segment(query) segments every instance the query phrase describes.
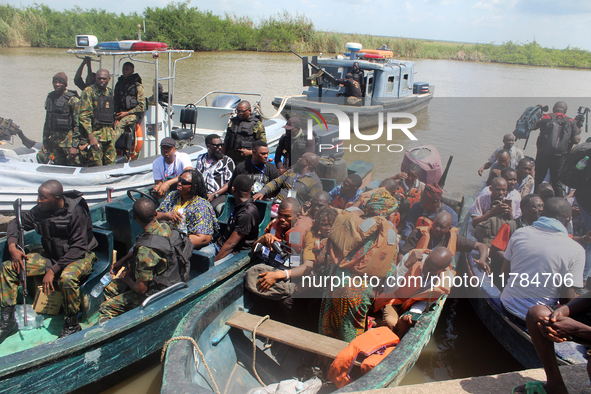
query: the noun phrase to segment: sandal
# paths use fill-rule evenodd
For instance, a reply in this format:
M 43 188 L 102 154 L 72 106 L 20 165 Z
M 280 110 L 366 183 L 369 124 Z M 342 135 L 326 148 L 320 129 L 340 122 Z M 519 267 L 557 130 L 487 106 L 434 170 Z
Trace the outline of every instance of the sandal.
M 523 386 L 525 389 L 525 394 L 547 394 L 547 393 L 544 387 L 544 382 L 540 381 L 530 381 L 522 385 L 514 387 L 511 394 L 515 394 L 515 390 L 519 387 Z

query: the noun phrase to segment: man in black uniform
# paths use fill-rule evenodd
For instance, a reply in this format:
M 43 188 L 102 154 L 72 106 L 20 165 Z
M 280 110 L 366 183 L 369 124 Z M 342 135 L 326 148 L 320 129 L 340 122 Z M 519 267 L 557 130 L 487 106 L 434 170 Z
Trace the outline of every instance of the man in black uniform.
M 347 73 L 345 79 L 336 79 L 337 83 L 345 85 L 345 94 L 338 94 L 347 97 L 353 97 L 359 100 L 362 96 L 361 86 L 359 82 L 355 81 L 351 73 Z
M 279 177 L 280 174 L 276 166 L 272 163 L 268 162 L 269 149 L 266 142 L 258 140 L 253 143 L 252 150 L 253 154 L 251 159 L 239 164 L 236 168 L 229 183 L 229 188 L 231 188 L 233 180 L 239 175 L 244 174 L 248 175 L 251 179 L 253 184 L 253 192 L 255 193 L 259 192 L 262 187 L 272 180 Z
M 126 130 L 135 134 L 135 129 L 136 125 L 146 108 L 146 103 L 145 94 L 141 78 L 138 73 L 134 73 L 134 65 L 130 62 L 125 62 L 122 69 L 122 74 L 119 78 L 114 91 L 115 106 L 116 118 L 114 139 L 117 140 Z
M 257 140 L 262 140 L 266 142 L 266 137 L 265 130 L 259 115 L 253 115 L 251 112 L 251 106 L 249 102 L 243 100 L 237 106 L 237 115 L 231 118 L 224 140 L 223 153 L 231 158 L 236 165 L 249 159 L 252 154 L 252 143 Z
M 562 101 L 558 101 L 554 106 L 551 114 L 544 114 L 542 118 L 535 128 L 540 128 L 540 134 L 537 140 L 537 153 L 535 161 L 536 170 L 535 183 L 535 191 L 544 180 L 548 171 L 550 171 L 550 181 L 557 197 L 564 197 L 563 185 L 559 180 L 559 171 L 567 155 L 570 151 L 572 147 L 580 142 L 580 131 L 574 120 L 566 116 L 567 104 Z
M 43 251 L 26 254 L 17 247 L 18 224 L 15 218 L 9 223 L 7 231 L 8 238 L 7 242 L 11 258 L 3 263 L 0 275 L 0 302 L 1 310 L 0 333 L 0 342 L 18 330 L 14 316 L 19 280 L 18 274 L 24 267 L 23 259 L 26 259 L 26 273 L 33 276 L 43 275 L 43 292 L 47 294 L 54 290 L 54 279 L 56 279 L 63 296 L 63 303 L 65 314 L 65 322 L 60 338 L 82 330 L 77 319 L 81 304 L 80 289 L 84 279 L 90 274 L 97 259 L 93 250 L 99 245 L 93 235 L 92 222 L 87 203 L 77 191 L 63 193 L 63 186 L 57 180 L 48 180 L 38 188 L 37 205 L 29 211 L 22 214 L 22 222 L 24 230 L 35 229 L 42 237 Z
M 289 168 L 298 161 L 301 156 L 306 152 L 315 153 L 315 138 L 311 139 L 307 139 L 307 134 L 301 130 L 301 122 L 299 118 L 293 116 L 288 119 L 287 123 L 284 127 L 286 131 L 284 135 L 279 140 L 276 151 L 275 161 L 280 174 L 281 176 Z

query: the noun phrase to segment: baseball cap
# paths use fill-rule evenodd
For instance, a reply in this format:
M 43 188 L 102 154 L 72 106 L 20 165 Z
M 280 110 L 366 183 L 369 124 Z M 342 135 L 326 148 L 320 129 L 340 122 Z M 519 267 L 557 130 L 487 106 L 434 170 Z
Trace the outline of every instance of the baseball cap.
M 295 117 L 290 117 L 287 122 L 287 124 L 283 127 L 287 130 L 291 130 L 295 128 L 297 129 L 301 129 L 301 123 L 299 118 Z
M 170 137 L 165 137 L 167 138 L 162 139 L 160 146 L 162 147 L 164 146 L 175 147 L 175 143 L 174 139 Z

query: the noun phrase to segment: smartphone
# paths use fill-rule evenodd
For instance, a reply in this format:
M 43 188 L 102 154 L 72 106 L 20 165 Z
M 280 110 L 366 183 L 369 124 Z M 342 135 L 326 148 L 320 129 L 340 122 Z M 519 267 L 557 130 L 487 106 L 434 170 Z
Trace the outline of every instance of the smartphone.
M 512 200 L 510 199 L 504 199 L 503 202 L 504 203 L 510 206 L 512 205 Z

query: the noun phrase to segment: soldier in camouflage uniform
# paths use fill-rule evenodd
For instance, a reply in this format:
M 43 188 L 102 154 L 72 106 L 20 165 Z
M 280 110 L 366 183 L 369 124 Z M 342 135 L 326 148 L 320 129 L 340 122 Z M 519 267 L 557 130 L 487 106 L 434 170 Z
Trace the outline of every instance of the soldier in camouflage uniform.
M 162 276 L 168 267 L 166 257 L 163 252 L 144 246 L 134 246 L 133 251 L 113 265 L 111 273 L 118 273 L 121 267 L 126 266 L 120 278 L 113 281 L 105 288 L 105 296 L 107 300 L 99 307 L 99 322 L 106 321 L 138 306 L 145 300 L 147 291 L 157 291 L 164 287 L 154 282 L 156 276 Z M 134 218 L 140 225 L 146 233 L 170 237 L 172 233 L 170 227 L 165 223 L 160 223 L 155 220 L 156 206 L 150 199 L 140 198 L 133 205 Z M 123 292 L 127 286 L 127 291 Z
M 252 155 L 252 143 L 257 140 L 262 140 L 266 142 L 266 134 L 260 115 L 251 115 L 251 104 L 247 101 L 242 100 L 237 107 L 237 115 L 230 119 L 230 123 L 227 129 L 224 141 L 223 153 L 231 158 L 235 162 L 236 166 L 240 163 L 250 159 Z
M 89 276 L 97 258 L 93 250 L 99 245 L 93 235 L 92 222 L 87 204 L 79 192 L 64 193 L 62 185 L 57 180 L 51 180 L 42 184 L 38 190 L 37 205 L 27 212 L 22 213 L 22 222 L 24 230 L 35 229 L 42 237 L 43 252 L 26 254 L 17 247 L 18 229 L 16 218 L 9 223 L 7 231 L 8 238 L 7 242 L 11 260 L 3 262 L 0 274 L 0 304 L 1 308 L 0 335 L 0 342 L 17 330 L 14 312 L 19 282 L 18 273 L 23 267 L 23 259 L 25 259 L 27 275 L 43 275 L 43 292 L 47 294 L 55 290 L 54 279 L 62 291 L 65 316 L 64 326 L 60 338 L 82 330 L 77 320 L 81 305 L 80 288 L 85 278 Z
M 141 77 L 136 73 L 134 73 L 134 65 L 130 62 L 125 62 L 122 69 L 122 74 L 119 78 L 115 88 L 115 110 L 116 114 L 115 135 L 115 141 L 127 130 L 135 134 L 135 129 L 136 125 L 146 108 L 146 103 L 145 92 L 142 83 Z
M 80 144 L 79 121 L 79 99 L 76 91 L 70 90 L 66 90 L 68 79 L 66 73 L 60 72 L 54 75 L 53 80 L 54 91 L 48 94 L 45 105 L 46 113 L 46 118 L 43 133 L 43 148 L 37 153 L 37 162 L 47 164 L 53 155 L 53 163 L 59 165 L 80 165 L 80 152 L 79 148 Z
M 108 86 L 110 79 L 109 71 L 101 68 L 97 73 L 95 85 L 88 87 L 83 91 L 80 103 L 80 133 L 82 138 L 89 141 L 91 148 L 87 153 L 87 161 L 89 166 L 111 165 L 115 163 L 116 156 L 114 134 L 115 111 L 114 98 L 112 91 Z

